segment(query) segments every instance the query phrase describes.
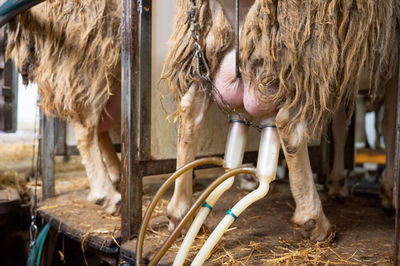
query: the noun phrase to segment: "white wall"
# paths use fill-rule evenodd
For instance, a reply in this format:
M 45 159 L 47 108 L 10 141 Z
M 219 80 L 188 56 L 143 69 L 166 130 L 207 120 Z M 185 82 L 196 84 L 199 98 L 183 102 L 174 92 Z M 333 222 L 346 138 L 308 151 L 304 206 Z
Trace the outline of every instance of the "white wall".
M 37 103 L 38 92 L 36 84 L 29 84 L 26 88 L 22 83 L 22 79 L 20 75 L 18 81 L 18 89 L 19 87 L 18 96 L 18 107 L 17 120 L 18 118 L 17 129 L 20 130 L 33 130 L 33 126 L 35 118 L 35 114 L 37 109 L 36 107 Z
M 22 142 L 31 143 L 34 138 L 34 127 L 35 115 L 37 111 L 36 105 L 38 92 L 36 84 L 31 84 L 26 87 L 22 84 L 22 79 L 19 74 L 18 81 L 18 99 L 17 122 L 17 133 L 0 133 L 0 143 Z M 37 116 L 37 123 L 39 123 L 38 118 Z

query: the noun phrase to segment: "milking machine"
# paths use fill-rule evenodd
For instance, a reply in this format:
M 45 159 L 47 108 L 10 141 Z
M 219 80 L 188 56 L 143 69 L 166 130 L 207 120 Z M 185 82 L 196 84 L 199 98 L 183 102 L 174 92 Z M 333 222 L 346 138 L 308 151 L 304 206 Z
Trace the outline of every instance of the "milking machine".
M 176 257 L 173 265 L 181 265 L 183 264 L 193 242 L 202 225 L 218 199 L 222 196 L 222 194 L 232 186 L 234 182 L 234 176 L 225 181 L 214 190 L 203 203 L 201 208 L 189 229 Z M 226 171 L 239 167 L 242 163 L 246 145 L 248 130 L 248 126 L 245 121 L 240 120 L 238 116 L 234 115 L 231 120 L 225 151 L 225 158 L 223 166 Z
M 193 205 L 189 211 L 178 225 L 172 234 L 168 238 L 160 250 L 155 256 L 149 265 L 156 265 L 180 233 L 185 226 L 191 219 L 199 208 L 201 207 L 190 227 L 188 232 L 174 261 L 174 265 L 183 265 L 187 255 L 194 240 L 204 221 L 221 195 L 231 187 L 234 181 L 234 176 L 241 174 L 255 174 L 259 180 L 259 187 L 255 190 L 247 195 L 231 208 L 227 211 L 226 215 L 214 230 L 193 261 L 192 265 L 202 265 L 211 252 L 213 248 L 228 228 L 246 208 L 256 201 L 266 196 L 268 192 L 270 183 L 275 179 L 280 147 L 280 142 L 275 123 L 275 117 L 263 118 L 260 127 L 262 130 L 257 165 L 257 169 L 251 168 L 239 167 L 242 163 L 246 142 L 248 129 L 248 125 L 236 116 L 232 118 L 225 153 L 225 159 L 216 157 L 199 159 L 188 164 L 179 169 L 161 186 L 146 212 L 140 231 L 138 239 L 136 253 L 138 265 L 142 265 L 142 255 L 144 236 L 153 210 L 164 193 L 173 182 L 182 174 L 197 166 L 208 164 L 212 164 L 225 167 L 226 173 L 216 179 L 202 194 Z
M 211 80 L 208 66 L 199 42 L 200 28 L 197 19 L 197 9 L 194 0 L 190 0 L 190 5 L 187 21 L 190 21 L 190 28 L 195 45 L 195 55 L 197 62 L 197 74 L 200 79 L 210 83 L 213 94 L 221 100 L 223 105 L 222 110 L 231 110 L 230 114 L 231 120 L 226 146 L 224 159 L 216 157 L 199 159 L 188 164 L 177 170 L 159 189 L 146 211 L 139 233 L 136 251 L 136 265 L 142 265 L 142 256 L 144 237 L 152 212 L 164 193 L 175 180 L 184 173 L 200 165 L 211 164 L 224 167 L 225 173 L 212 182 L 195 202 L 152 260 L 148 265 L 156 265 L 161 259 L 189 221 L 191 221 L 197 210 L 199 210 L 190 227 L 175 259 L 173 265 L 183 265 L 193 242 L 202 225 L 217 201 L 233 184 L 235 176 L 239 174 L 249 174 L 256 175 L 259 180 L 259 187 L 244 197 L 231 208 L 212 233 L 195 258 L 191 265 L 202 265 L 212 251 L 214 247 L 229 227 L 239 216 L 243 211 L 256 201 L 266 196 L 269 190 L 270 184 L 275 178 L 279 155 L 280 145 L 280 139 L 275 124 L 275 117 L 263 117 L 260 124 L 261 134 L 257 165 L 256 169 L 252 168 L 240 167 L 242 163 L 246 144 L 249 122 L 244 114 L 230 107 L 223 99 Z M 239 45 L 239 0 L 236 0 L 235 6 L 236 26 L 236 76 L 240 79 L 240 74 L 238 58 Z
M 259 187 L 255 190 L 247 195 L 232 208 L 227 211 L 226 215 L 214 230 L 193 261 L 191 265 L 202 265 L 209 255 L 214 247 L 228 228 L 238 217 L 243 211 L 256 201 L 266 196 L 269 190 L 269 185 L 275 178 L 278 161 L 280 146 L 280 140 L 275 126 L 275 122 L 274 118 L 268 118 L 263 120 L 261 125 L 263 128 L 261 133 L 261 137 L 256 171 L 256 176 L 259 181 Z

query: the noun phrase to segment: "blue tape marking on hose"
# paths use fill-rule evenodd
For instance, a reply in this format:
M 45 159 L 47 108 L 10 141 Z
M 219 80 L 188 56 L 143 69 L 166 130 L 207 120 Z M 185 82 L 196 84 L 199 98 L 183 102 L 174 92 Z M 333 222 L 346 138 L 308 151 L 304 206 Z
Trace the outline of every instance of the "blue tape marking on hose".
M 227 215 L 231 215 L 234 219 L 234 221 L 236 221 L 238 217 L 233 213 L 231 209 L 229 209 L 226 213 Z
M 210 205 L 205 201 L 204 201 L 201 206 L 202 207 L 206 207 L 210 209 L 210 213 L 212 211 L 213 207 Z

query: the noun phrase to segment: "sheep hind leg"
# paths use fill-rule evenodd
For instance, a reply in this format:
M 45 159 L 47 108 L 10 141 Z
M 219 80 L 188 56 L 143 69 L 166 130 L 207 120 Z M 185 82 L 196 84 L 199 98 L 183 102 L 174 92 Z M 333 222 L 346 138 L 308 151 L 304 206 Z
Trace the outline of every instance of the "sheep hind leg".
M 121 166 L 120 161 L 117 155 L 109 134 L 109 132 L 105 131 L 107 132 L 100 132 L 98 133 L 100 148 L 104 161 L 106 167 L 110 178 L 115 187 L 117 187 L 120 181 L 121 174 Z
M 348 134 L 348 127 L 351 117 L 346 114 L 345 110 L 345 106 L 341 105 L 338 110 L 335 114 L 333 118 L 332 125 L 332 130 L 334 153 L 333 167 L 328 177 L 327 181 L 328 193 L 331 198 L 343 199 L 348 197 L 348 193 L 347 180 L 345 175 L 344 162 L 344 157 L 347 134 Z
M 382 200 L 381 202 L 382 206 L 386 208 L 390 208 L 394 207 L 393 199 L 394 179 L 395 175 L 394 168 L 395 143 L 396 123 L 396 116 L 397 94 L 397 78 L 392 78 L 389 82 L 385 93 L 384 104 L 384 117 L 382 121 L 382 134 L 384 138 L 386 157 L 386 163 L 384 175 L 381 181 L 381 196 Z
M 111 214 L 117 214 L 119 211 L 119 207 L 121 199 L 121 196 L 114 187 L 110 179 L 103 161 L 100 149 L 99 140 L 96 127 L 86 127 L 79 123 L 74 121 L 73 127 L 82 159 L 82 161 L 85 166 L 90 186 L 90 192 L 88 196 L 88 200 L 102 206 L 105 208 L 105 212 Z
M 199 132 L 203 124 L 205 115 L 209 104 L 209 100 L 205 93 L 198 90 L 196 85 L 192 85 L 189 90 L 182 99 L 180 105 L 181 109 L 178 132 L 177 159 L 177 169 L 194 160 L 195 156 Z M 177 179 L 175 182 L 175 186 L 173 195 L 167 207 L 167 216 L 169 219 L 169 230 L 172 231 L 174 229 L 190 208 L 192 199 L 192 179 L 193 171 L 188 171 Z
M 296 209 L 292 221 L 302 227 L 303 236 L 308 238 L 313 241 L 323 241 L 328 235 L 332 228 L 322 209 L 322 204 L 316 189 L 313 178 L 309 159 L 307 143 L 304 139 L 304 134 L 305 126 L 300 124 L 296 126 L 296 130 L 287 137 L 280 133 L 289 121 L 289 114 L 281 109 L 276 118 L 276 123 L 281 140 L 282 146 L 289 170 L 289 177 L 291 190 L 296 204 Z

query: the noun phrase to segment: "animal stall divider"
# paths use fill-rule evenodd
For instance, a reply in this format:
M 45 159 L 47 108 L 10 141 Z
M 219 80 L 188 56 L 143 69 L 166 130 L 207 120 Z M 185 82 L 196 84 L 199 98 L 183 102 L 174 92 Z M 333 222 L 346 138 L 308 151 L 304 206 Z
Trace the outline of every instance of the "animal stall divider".
M 1 28 L 0 31 L 0 132 L 11 133 L 15 133 L 17 129 L 17 113 L 18 91 L 18 77 L 16 67 L 14 63 L 10 60 L 6 61 L 5 57 L 5 53 L 8 36 L 5 28 Z
M 42 176 L 42 196 L 44 200 L 55 195 L 55 184 L 54 173 L 55 165 L 54 161 L 55 143 L 55 130 L 56 118 L 52 117 L 46 117 L 40 111 L 41 115 L 41 129 L 42 135 L 40 138 L 40 151 L 42 160 L 41 161 L 41 167 L 40 172 Z
M 400 60 L 399 58 L 398 68 L 399 66 L 398 75 L 397 100 L 396 112 L 395 145 L 394 171 L 395 176 L 394 179 L 394 194 L 393 196 L 395 200 L 395 225 L 394 246 L 393 250 L 394 254 L 394 266 L 400 265 L 400 212 L 399 208 L 400 200 L 400 179 L 399 175 L 400 167 Z M 400 50 L 397 52 L 400 53 Z
M 149 159 L 150 141 L 150 126 L 146 126 L 147 122 L 150 121 L 151 102 L 150 98 L 151 94 L 151 68 L 144 65 L 142 61 L 149 62 L 151 59 L 151 1 L 144 1 L 140 6 L 136 1 L 130 0 L 122 0 L 121 35 L 121 65 L 122 69 L 121 74 L 121 133 L 122 137 L 121 166 L 121 194 L 122 198 L 121 209 L 121 223 L 122 237 L 123 241 L 129 240 L 131 236 L 136 235 L 142 220 L 142 179 L 144 174 L 141 161 Z M 143 10 L 143 4 L 147 7 Z

